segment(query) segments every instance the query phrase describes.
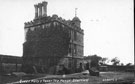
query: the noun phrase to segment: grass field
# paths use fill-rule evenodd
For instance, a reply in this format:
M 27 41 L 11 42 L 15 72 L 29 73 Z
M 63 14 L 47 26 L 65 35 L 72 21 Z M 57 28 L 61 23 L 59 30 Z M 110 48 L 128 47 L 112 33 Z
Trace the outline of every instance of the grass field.
M 84 75 L 81 73 L 72 74 L 66 75 L 47 75 L 41 74 L 31 75 L 27 75 L 22 77 L 12 76 L 0 76 L 0 84 L 4 84 L 18 81 L 21 82 L 17 84 L 24 84 L 25 81 L 25 84 L 31 84 L 29 83 L 34 84 L 117 84 L 115 83 L 120 84 L 126 83 L 128 82 L 129 84 L 134 81 L 134 74 L 129 72 L 100 72 L 100 76 L 99 77 L 97 76 L 90 76 L 87 74 L 88 75 Z M 30 80 L 30 79 L 34 79 L 35 80 Z M 19 80 L 22 79 L 21 81 Z

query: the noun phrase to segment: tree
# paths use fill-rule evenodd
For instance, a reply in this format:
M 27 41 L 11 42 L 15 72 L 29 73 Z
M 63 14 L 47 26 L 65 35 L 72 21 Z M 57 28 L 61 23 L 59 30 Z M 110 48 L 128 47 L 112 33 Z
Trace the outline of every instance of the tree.
M 102 58 L 102 57 L 95 55 L 91 56 L 88 57 L 91 59 L 91 67 L 97 67 L 98 69 L 99 64 L 99 60 L 103 59 Z
M 107 58 L 101 58 L 100 62 L 98 63 L 101 65 L 105 65 L 107 60 L 109 59 Z
M 131 66 L 133 64 L 131 63 L 127 63 L 126 66 Z
M 117 57 L 114 58 L 110 61 L 114 64 L 111 64 L 115 66 L 117 65 L 121 62 L 120 61 Z
M 119 65 L 124 66 L 124 64 L 122 63 Z

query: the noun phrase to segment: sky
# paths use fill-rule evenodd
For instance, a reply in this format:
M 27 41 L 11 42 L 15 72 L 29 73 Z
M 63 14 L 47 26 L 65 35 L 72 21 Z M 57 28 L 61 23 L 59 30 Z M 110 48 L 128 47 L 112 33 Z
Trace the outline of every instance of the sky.
M 69 19 L 72 20 L 72 19 L 75 15 L 75 8 L 77 8 L 77 16 L 80 18 L 81 22 L 81 27 L 84 31 L 84 54 L 85 56 L 97 54 L 98 56 L 105 57 L 111 59 L 115 57 L 118 57 L 122 63 L 126 64 L 127 63 L 134 63 L 134 26 L 133 21 L 134 23 L 133 14 L 133 9 L 134 11 L 133 4 L 133 0 L 45 0 L 48 2 L 47 9 L 47 15 L 49 16 L 53 16 L 51 15 L 56 14 L 61 17 L 67 20 Z M 35 4 L 42 2 L 44 0 L 0 0 L 0 54 L 9 55 L 22 56 L 23 51 L 24 35 L 24 23 L 33 20 L 35 16 L 35 12 L 34 5 Z

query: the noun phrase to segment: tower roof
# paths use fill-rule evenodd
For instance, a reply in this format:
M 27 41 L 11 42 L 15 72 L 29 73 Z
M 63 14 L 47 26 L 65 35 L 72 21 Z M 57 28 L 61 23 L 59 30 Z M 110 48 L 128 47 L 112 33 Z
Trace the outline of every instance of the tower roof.
M 80 21 L 80 19 L 76 16 L 71 20 L 74 21 Z

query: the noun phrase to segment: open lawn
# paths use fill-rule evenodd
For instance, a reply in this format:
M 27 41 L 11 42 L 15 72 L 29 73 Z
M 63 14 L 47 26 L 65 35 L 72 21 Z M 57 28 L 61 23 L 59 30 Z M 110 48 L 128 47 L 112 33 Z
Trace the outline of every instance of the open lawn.
M 66 75 L 46 75 L 42 74 L 30 75 L 26 75 L 22 77 L 12 76 L 0 76 L 0 84 L 5 84 L 7 83 L 12 84 L 16 82 L 17 80 L 18 82 L 18 84 L 109 84 L 107 83 L 112 84 L 121 84 L 125 83 L 132 84 L 132 83 L 134 80 L 134 73 L 126 72 L 100 72 L 100 76 L 90 76 L 87 74 L 78 73 Z M 23 80 L 20 80 L 21 79 Z

